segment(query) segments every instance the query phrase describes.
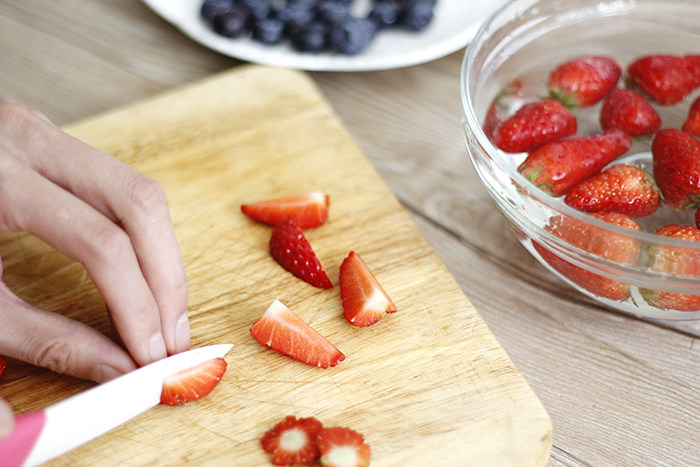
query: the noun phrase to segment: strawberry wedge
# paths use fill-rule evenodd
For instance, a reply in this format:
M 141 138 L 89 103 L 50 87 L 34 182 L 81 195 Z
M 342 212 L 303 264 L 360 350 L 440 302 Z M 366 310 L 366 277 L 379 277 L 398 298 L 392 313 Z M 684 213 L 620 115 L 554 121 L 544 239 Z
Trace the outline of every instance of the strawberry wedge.
M 241 209 L 244 214 L 257 221 L 270 225 L 276 225 L 288 218 L 292 218 L 297 225 L 302 229 L 314 228 L 323 224 L 327 220 L 329 204 L 329 196 L 319 191 L 309 193 L 260 201 L 242 205 Z
M 398 311 L 392 301 L 359 255 L 352 250 L 341 265 L 339 274 L 340 292 L 345 318 L 352 324 L 359 327 L 364 327 L 372 325 L 381 319 L 385 313 L 393 313 Z
M 226 370 L 227 364 L 223 358 L 216 358 L 204 362 L 191 368 L 186 369 L 166 377 L 163 381 L 163 386 L 161 396 L 161 403 L 170 406 L 182 405 L 197 400 L 207 395 L 217 386 Z
M 346 358 L 344 354 L 319 333 L 278 300 L 275 300 L 255 323 L 250 327 L 250 332 L 254 339 L 261 344 L 304 363 L 323 368 L 333 367 Z

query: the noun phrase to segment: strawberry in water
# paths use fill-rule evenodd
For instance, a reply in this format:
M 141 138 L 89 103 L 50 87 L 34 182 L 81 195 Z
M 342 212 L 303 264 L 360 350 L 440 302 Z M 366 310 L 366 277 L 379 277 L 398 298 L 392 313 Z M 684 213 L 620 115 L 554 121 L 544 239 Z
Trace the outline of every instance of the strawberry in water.
M 629 87 L 639 89 L 661 105 L 670 105 L 678 103 L 700 86 L 700 56 L 696 55 L 679 56 L 673 55 L 648 55 L 637 59 L 630 64 L 627 69 L 627 82 Z
M 393 313 L 397 311 L 395 306 L 362 259 L 352 250 L 341 265 L 339 279 L 340 291 L 345 318 L 352 324 L 359 327 L 369 326 L 377 322 L 387 313 Z
M 186 369 L 169 376 L 163 380 L 163 386 L 161 394 L 161 403 L 172 406 L 185 404 L 189 402 L 197 400 L 207 395 L 217 386 L 226 370 L 227 364 L 223 358 L 216 358 L 204 362 L 191 368 Z
M 272 454 L 272 464 L 277 465 L 308 465 L 314 463 L 321 455 L 316 440 L 323 427 L 321 422 L 314 417 L 302 418 L 297 419 L 293 416 L 287 416 L 284 420 L 278 423 L 270 430 L 265 433 L 261 439 L 262 449 Z
M 669 128 L 660 131 L 656 134 L 652 143 L 653 169 L 655 178 L 666 204 L 675 209 L 683 209 L 695 206 L 700 200 L 700 142 L 690 134 L 678 129 Z
M 316 287 L 329 290 L 333 286 L 311 246 L 301 230 L 291 217 L 274 226 L 269 244 L 271 255 L 281 266 L 295 276 Z
M 314 228 L 323 224 L 327 220 L 329 204 L 329 195 L 317 191 L 309 193 L 260 201 L 242 205 L 241 209 L 244 214 L 257 221 L 273 226 L 291 217 L 297 225 L 302 229 Z
M 548 78 L 548 86 L 551 97 L 561 102 L 568 107 L 587 107 L 596 104 L 612 89 L 616 86 L 622 72 L 620 65 L 612 57 L 602 56 L 584 56 L 575 58 L 564 63 L 552 70 Z
M 615 88 L 608 93 L 604 100 L 600 113 L 600 121 L 601 127 L 605 130 L 613 128 L 617 128 L 627 133 L 631 136 L 651 135 L 659 129 L 661 125 L 661 118 L 657 112 L 644 97 L 632 90 L 627 89 Z
M 690 107 L 686 121 L 683 123 L 682 130 L 695 136 L 696 137 L 700 138 L 700 96 L 693 101 Z
M 617 164 L 581 182 L 568 191 L 564 199 L 567 204 L 579 210 L 587 212 L 608 211 L 616 211 L 634 217 L 642 217 L 654 213 L 660 205 L 660 192 L 653 179 L 650 175 L 637 166 L 622 164 Z
M 519 167 L 519 172 L 526 178 L 541 189 L 556 195 L 564 194 L 577 184 L 602 170 L 608 164 L 628 151 L 632 143 L 631 137 L 619 129 L 611 129 L 602 134 L 568 138 L 545 145 L 531 152 Z
M 696 276 L 700 276 L 700 255 L 698 248 L 686 248 L 679 246 L 652 245 L 648 248 L 649 262 L 649 267 L 655 270 L 673 274 Z M 641 289 L 641 294 L 649 304 L 658 308 L 682 311 L 695 311 L 700 310 L 700 289 L 695 293 L 682 293 L 657 290 Z M 691 226 L 670 224 L 657 229 L 656 234 L 662 237 L 674 238 L 691 242 L 700 242 L 700 229 Z
M 567 108 L 556 100 L 546 99 L 525 104 L 493 130 L 493 142 L 500 149 L 509 153 L 527 152 L 546 144 L 574 134 L 577 130 L 577 123 L 575 118 Z
M 622 263 L 636 264 L 640 254 L 640 245 L 635 239 L 604 230 L 594 225 L 573 218 L 553 217 L 546 229 L 553 234 L 561 238 L 571 245 L 611 261 Z M 555 270 L 585 290 L 597 296 L 613 300 L 626 300 L 630 294 L 629 284 L 624 281 L 603 276 L 584 269 L 565 260 L 543 245 L 534 241 L 532 245 L 542 258 L 548 264 Z M 609 211 L 587 214 L 590 216 L 611 224 L 634 231 L 642 231 L 641 226 L 632 218 L 623 214 Z
M 371 457 L 371 447 L 366 443 L 362 434 L 356 431 L 343 427 L 331 427 L 329 428 L 323 428 L 316 438 L 321 455 L 320 459 L 322 467 L 368 467 Z
M 252 326 L 250 332 L 253 338 L 261 344 L 304 363 L 323 368 L 333 367 L 346 358 L 340 351 L 324 337 L 281 302 L 276 299 Z
M 515 79 L 507 84 L 492 101 L 487 110 L 482 129 L 489 140 L 493 140 L 495 129 L 505 120 L 505 116 L 508 112 L 507 110 L 512 103 L 522 98 L 522 83 L 520 79 Z

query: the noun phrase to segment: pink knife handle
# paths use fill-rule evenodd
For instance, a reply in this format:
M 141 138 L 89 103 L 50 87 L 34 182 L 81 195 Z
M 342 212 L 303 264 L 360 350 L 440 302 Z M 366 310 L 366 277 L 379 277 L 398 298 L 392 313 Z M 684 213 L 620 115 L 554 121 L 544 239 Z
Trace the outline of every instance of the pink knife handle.
M 44 410 L 37 410 L 16 417 L 14 430 L 9 437 L 0 440 L 0 464 L 4 467 L 21 467 L 31 452 L 34 445 L 45 424 L 46 416 Z

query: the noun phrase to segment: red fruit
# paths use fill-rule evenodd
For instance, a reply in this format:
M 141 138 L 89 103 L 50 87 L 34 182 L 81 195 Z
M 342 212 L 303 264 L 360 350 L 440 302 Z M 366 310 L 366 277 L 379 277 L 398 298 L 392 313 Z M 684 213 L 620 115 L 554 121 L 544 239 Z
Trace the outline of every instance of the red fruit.
M 661 125 L 661 118 L 653 107 L 639 94 L 632 90 L 616 88 L 609 92 L 605 98 L 600 113 L 600 123 L 604 131 L 613 128 L 617 128 L 627 133 L 632 136 L 649 135 L 657 131 Z
M 6 371 L 7 365 L 6 361 L 2 355 L 0 355 L 0 377 L 1 379 L 5 372 Z
M 653 100 L 662 105 L 671 105 L 679 102 L 700 86 L 700 56 L 650 55 L 639 58 L 629 65 L 627 71 L 627 82 L 630 87 L 637 88 L 650 96 Z
M 371 458 L 371 448 L 365 441 L 363 435 L 353 430 L 343 427 L 323 428 L 317 437 L 317 441 L 321 456 L 320 460 L 323 467 L 364 467 L 368 466 Z
M 696 276 L 700 276 L 700 245 L 694 248 L 686 248 L 679 246 L 669 246 L 653 245 L 648 248 L 649 260 L 649 267 L 655 270 L 673 274 Z M 659 308 L 683 311 L 695 311 L 700 310 L 700 294 L 689 294 L 646 289 L 639 290 L 645 300 L 651 305 Z M 657 229 L 656 234 L 660 236 L 695 242 L 700 242 L 700 229 L 690 226 L 670 224 Z
M 650 175 L 637 166 L 619 164 L 610 167 L 602 172 L 594 175 L 578 184 L 568 191 L 564 199 L 567 204 L 579 210 L 587 212 L 608 211 L 616 211 L 634 217 L 641 217 L 649 215 L 656 211 L 660 203 L 660 193 L 658 188 Z
M 316 287 L 324 289 L 329 289 L 333 287 L 332 283 L 323 269 L 321 264 L 302 231 L 290 217 L 273 227 L 272 235 L 269 243 L 271 255 L 280 265 L 295 276 Z
M 351 324 L 360 327 L 370 326 L 378 321 L 386 313 L 395 313 L 397 309 L 364 262 L 355 252 L 351 251 L 341 264 L 339 280 L 340 291 L 345 317 Z
M 489 140 L 492 140 L 496 129 L 502 122 L 504 120 L 504 116 L 499 106 L 493 101 L 489 106 L 482 127 L 483 132 Z
M 561 238 L 571 245 L 614 262 L 636 264 L 640 253 L 639 243 L 634 239 L 605 230 L 591 224 L 572 218 L 555 217 L 551 219 L 546 229 L 556 236 Z M 597 296 L 613 300 L 624 300 L 628 298 L 630 293 L 629 285 L 623 281 L 606 277 L 584 269 L 565 260 L 543 245 L 533 241 L 533 246 L 542 258 L 546 262 L 555 270 L 583 289 Z M 626 229 L 637 231 L 643 231 L 638 223 L 630 217 L 620 213 L 604 211 L 588 215 Z
M 209 394 L 218 384 L 226 370 L 227 364 L 223 358 L 216 358 L 204 362 L 191 368 L 186 369 L 169 376 L 163 380 L 163 386 L 161 394 L 161 403 L 172 406 L 185 404 L 189 402 L 197 400 Z
M 524 105 L 511 116 L 501 123 L 495 130 L 493 136 L 493 143 L 502 150 L 509 153 L 527 152 L 546 144 L 577 133 L 577 123 L 575 118 L 565 106 L 554 100 L 546 99 L 541 101 L 533 102 Z
M 583 56 L 571 60 L 560 65 L 551 72 L 548 79 L 548 87 L 550 91 L 550 96 L 560 101 L 568 107 L 576 106 L 585 107 L 593 105 L 602 99 L 609 91 L 615 87 L 622 73 L 621 67 L 614 59 L 604 56 Z
M 494 131 L 505 119 L 503 108 L 504 109 L 508 107 L 508 102 L 514 99 L 520 99 L 522 96 L 522 83 L 519 79 L 515 79 L 507 84 L 492 101 L 487 110 L 482 129 L 489 140 L 493 140 Z
M 316 440 L 323 427 L 320 421 L 313 417 L 297 419 L 293 416 L 287 416 L 284 420 L 278 423 L 270 430 L 265 433 L 261 439 L 262 448 L 272 454 L 272 464 L 277 465 L 308 465 L 313 463 L 321 456 Z
M 631 147 L 632 142 L 630 136 L 620 130 L 612 129 L 602 134 L 590 136 L 574 137 L 551 143 L 541 147 L 531 152 L 519 167 L 520 173 L 539 188 L 556 195 L 564 194 L 574 186 L 582 181 L 599 172 L 602 168 L 622 155 Z
M 314 329 L 278 300 L 275 300 L 249 330 L 253 338 L 261 344 L 309 365 L 325 368 L 332 367 L 345 359 L 345 355 Z
M 312 192 L 304 194 L 261 201 L 242 205 L 241 209 L 243 213 L 255 220 L 271 225 L 276 225 L 290 216 L 301 229 L 314 228 L 323 224 L 328 217 L 329 196 L 321 192 Z
M 695 136 L 696 137 L 700 137 L 700 96 L 691 104 L 689 111 L 688 116 L 682 127 L 682 130 Z
M 652 143 L 653 167 L 655 179 L 662 193 L 663 198 L 666 204 L 675 209 L 682 209 L 694 206 L 700 199 L 700 142 L 690 134 L 677 129 L 663 129 L 656 134 Z

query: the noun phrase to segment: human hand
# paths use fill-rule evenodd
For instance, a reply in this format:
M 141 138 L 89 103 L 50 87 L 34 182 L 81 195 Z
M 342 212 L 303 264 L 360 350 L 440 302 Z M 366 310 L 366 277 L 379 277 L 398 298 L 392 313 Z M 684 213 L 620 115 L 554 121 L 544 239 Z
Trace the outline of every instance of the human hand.
M 4 282 L 0 282 L 0 354 L 81 378 L 102 382 L 146 364 L 190 348 L 190 335 L 187 314 L 187 281 L 164 192 L 159 184 L 125 164 L 65 133 L 40 114 L 16 103 L 0 102 L 0 229 L 29 232 L 72 259 L 80 262 L 104 299 L 115 329 L 127 351 L 103 334 L 88 326 L 61 315 L 36 308 L 13 294 Z M 4 408 L 0 405 L 0 428 Z

